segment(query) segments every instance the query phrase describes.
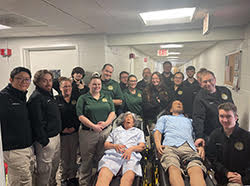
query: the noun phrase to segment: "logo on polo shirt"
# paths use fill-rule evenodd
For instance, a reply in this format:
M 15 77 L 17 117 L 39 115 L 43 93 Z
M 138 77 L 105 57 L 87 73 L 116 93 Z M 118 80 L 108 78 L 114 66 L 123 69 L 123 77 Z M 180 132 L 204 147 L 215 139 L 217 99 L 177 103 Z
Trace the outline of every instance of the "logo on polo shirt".
M 102 102 L 107 102 L 107 100 L 108 99 L 104 98 L 103 97 Z
M 168 93 L 169 92 L 165 91 L 165 94 L 168 95 Z
M 182 95 L 183 93 L 184 92 L 180 90 L 176 93 L 178 93 L 178 95 Z
M 72 100 L 71 103 L 73 105 L 74 105 L 78 102 L 76 100 Z
M 136 94 L 139 96 L 137 97 L 142 97 L 141 93 Z
M 239 150 L 237 151 L 242 151 L 244 148 L 244 144 L 241 142 L 236 142 L 234 145 L 235 149 Z
M 228 98 L 228 97 L 224 92 L 223 94 L 222 92 L 221 97 L 223 100 L 227 100 Z
M 108 90 L 113 90 L 113 86 L 111 85 L 109 85 L 108 88 Z

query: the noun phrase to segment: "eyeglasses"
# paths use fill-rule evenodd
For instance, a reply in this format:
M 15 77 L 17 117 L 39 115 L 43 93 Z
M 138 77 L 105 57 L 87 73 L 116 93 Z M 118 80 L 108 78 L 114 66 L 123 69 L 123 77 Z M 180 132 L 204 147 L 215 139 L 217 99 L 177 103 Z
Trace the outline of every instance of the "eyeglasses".
M 20 82 L 24 82 L 29 83 L 32 81 L 30 80 L 32 79 L 28 78 L 15 77 L 13 78 Z
M 73 87 L 71 86 L 63 86 L 62 88 L 64 89 Z

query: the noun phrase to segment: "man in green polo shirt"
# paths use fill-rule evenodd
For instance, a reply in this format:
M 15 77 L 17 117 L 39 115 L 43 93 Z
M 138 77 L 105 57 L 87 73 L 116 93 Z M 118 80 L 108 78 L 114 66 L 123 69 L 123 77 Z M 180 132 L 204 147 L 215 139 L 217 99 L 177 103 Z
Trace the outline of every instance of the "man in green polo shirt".
M 122 111 L 121 112 L 121 107 L 123 100 L 123 95 L 120 87 L 118 82 L 114 80 L 111 79 L 112 74 L 114 70 L 113 66 L 110 64 L 105 64 L 102 69 L 102 73 L 101 77 L 102 83 L 102 92 L 104 92 L 106 94 L 110 95 L 112 99 L 115 106 L 116 112 L 118 116 Z

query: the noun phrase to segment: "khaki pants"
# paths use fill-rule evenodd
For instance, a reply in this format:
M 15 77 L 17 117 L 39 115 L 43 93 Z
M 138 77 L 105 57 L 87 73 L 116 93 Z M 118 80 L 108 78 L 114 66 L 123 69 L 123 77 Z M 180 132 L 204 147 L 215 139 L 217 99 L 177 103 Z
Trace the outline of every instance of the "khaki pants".
M 97 166 L 98 161 L 100 160 L 104 153 L 104 143 L 110 132 L 112 127 L 110 126 L 106 128 L 106 129 L 99 133 L 92 130 L 82 130 L 80 126 L 79 135 L 79 137 L 80 149 L 82 161 L 80 169 L 80 178 L 79 182 L 81 186 L 89 186 L 92 173 L 92 168 Z
M 8 186 L 32 186 L 32 175 L 34 170 L 34 166 L 35 162 L 34 157 L 33 147 L 28 147 L 28 148 L 12 150 L 3 152 L 4 160 L 8 165 Z
M 61 166 L 62 172 L 61 179 L 65 180 L 66 179 L 74 178 L 76 177 L 77 169 L 77 165 L 76 161 L 77 155 L 77 151 L 79 144 L 79 140 L 78 133 L 76 132 L 70 135 L 62 135 L 60 136 L 61 140 Z
M 41 144 L 36 142 L 35 144 L 36 156 L 37 166 L 36 175 L 35 186 L 47 186 L 48 183 L 51 186 L 57 185 L 56 184 L 56 173 L 59 165 L 60 157 L 60 138 L 59 133 L 57 136 L 49 138 L 50 141 L 47 146 L 43 147 L 42 146 Z

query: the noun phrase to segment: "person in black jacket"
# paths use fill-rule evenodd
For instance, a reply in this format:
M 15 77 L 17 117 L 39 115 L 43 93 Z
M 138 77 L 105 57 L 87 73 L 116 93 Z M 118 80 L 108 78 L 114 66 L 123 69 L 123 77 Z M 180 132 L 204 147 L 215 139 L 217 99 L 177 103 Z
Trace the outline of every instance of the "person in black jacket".
M 185 86 L 185 97 L 189 98 L 187 100 L 186 98 L 184 105 L 185 103 L 185 112 L 188 116 L 192 118 L 193 108 L 193 104 L 195 97 L 199 91 L 201 87 L 200 86 L 199 82 L 194 78 L 195 71 L 195 67 L 193 66 L 188 66 L 186 69 L 186 75 L 188 76 L 186 80 L 183 83 L 184 88 Z
M 154 128 L 155 124 L 157 120 L 157 115 L 162 111 L 167 108 L 171 105 L 169 105 L 173 96 L 173 95 L 170 90 L 165 87 L 162 78 L 161 74 L 158 72 L 154 72 L 151 77 L 151 83 L 144 89 L 142 97 L 142 103 L 144 126 L 148 128 L 151 133 Z
M 28 110 L 26 102 L 26 98 L 27 90 L 30 84 L 31 80 L 31 73 L 29 69 L 22 67 L 16 67 L 11 71 L 10 78 L 10 82 L 0 93 L 0 119 L 2 135 L 3 150 L 4 162 L 8 164 L 8 185 L 13 186 L 19 186 L 23 185 L 28 186 L 32 186 L 32 174 L 34 167 L 34 155 L 32 146 L 33 142 L 32 137 L 32 130 L 29 117 Z
M 224 185 L 229 184 L 235 186 L 250 185 L 250 133 L 244 129 L 240 128 L 238 122 L 237 107 L 233 104 L 229 102 L 221 104 L 218 108 L 220 125 L 221 124 L 223 128 L 218 128 L 213 131 L 210 136 L 209 141 L 206 152 L 209 160 L 211 161 L 212 167 L 215 171 L 215 177 L 218 183 Z
M 203 146 L 205 146 L 205 141 L 207 141 L 208 137 L 213 130 L 221 126 L 219 123 L 218 112 L 217 108 L 219 104 L 227 102 L 229 102 L 233 103 L 231 92 L 228 88 L 221 86 L 216 86 L 216 80 L 215 76 L 213 72 L 206 70 L 208 71 L 204 71 L 201 75 L 202 84 L 202 88 L 196 96 L 193 106 L 193 125 L 196 138 L 195 144 L 197 147 L 200 143 Z
M 165 61 L 163 64 L 163 70 L 164 70 L 162 74 L 163 81 L 165 86 L 168 88 L 172 87 L 174 85 L 173 80 L 174 75 L 173 74 L 171 71 L 172 67 L 172 63 L 169 61 Z
M 62 127 L 62 131 L 60 135 L 61 143 L 61 166 L 62 170 L 61 179 L 61 185 L 68 185 L 73 184 L 78 185 L 78 181 L 76 177 L 77 169 L 77 165 L 76 161 L 77 155 L 77 150 L 79 146 L 78 133 L 79 125 L 80 127 L 80 122 L 76 114 L 76 108 L 77 98 L 72 95 L 72 87 L 70 78 L 62 77 L 59 80 L 61 94 L 56 96 L 56 100 L 61 113 Z
M 78 99 L 81 95 L 85 94 L 89 91 L 89 87 L 86 85 L 85 84 L 83 80 L 84 76 L 85 76 L 85 72 L 83 68 L 79 67 L 75 67 L 72 71 L 71 75 L 72 79 L 72 95 Z
M 61 131 L 61 121 L 60 112 L 55 99 L 52 92 L 52 83 L 53 77 L 52 73 L 47 70 L 40 70 L 35 73 L 33 81 L 36 87 L 36 88 L 30 97 L 28 103 L 28 105 L 32 126 L 34 129 L 34 136 L 36 141 L 35 146 L 37 165 L 36 177 L 35 186 L 53 185 L 57 184 L 55 178 L 59 163 L 60 157 L 60 138 L 59 134 Z
M 147 85 L 149 85 L 151 78 L 152 73 L 151 72 L 150 68 L 144 68 L 143 70 L 142 77 L 143 75 L 143 79 L 138 82 L 136 88 L 142 91 L 146 88 Z

